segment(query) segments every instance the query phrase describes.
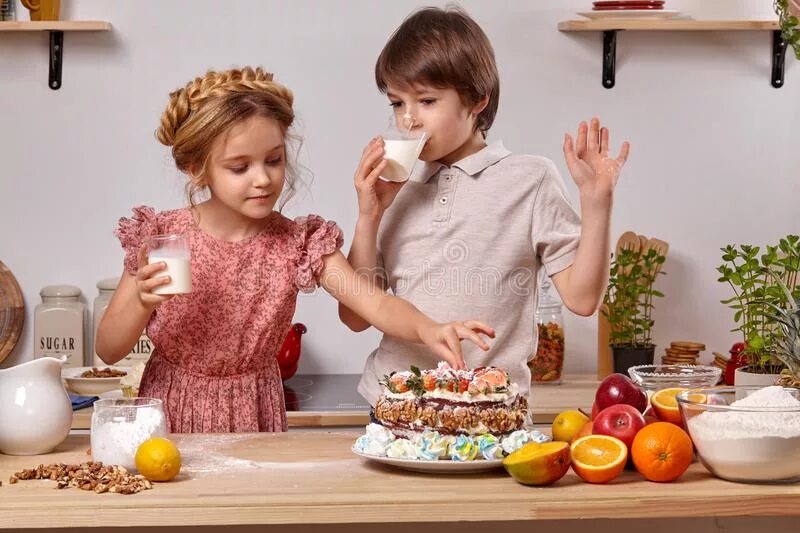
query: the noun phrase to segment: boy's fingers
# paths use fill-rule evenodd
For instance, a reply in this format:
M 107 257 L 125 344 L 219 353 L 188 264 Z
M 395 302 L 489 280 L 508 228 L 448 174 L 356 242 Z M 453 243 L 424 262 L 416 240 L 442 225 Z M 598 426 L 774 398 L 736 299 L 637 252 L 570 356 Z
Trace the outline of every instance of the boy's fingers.
M 600 123 L 598 118 L 596 117 L 591 119 L 588 135 L 588 140 L 587 145 L 588 149 L 592 152 L 599 152 L 600 134 Z
M 625 141 L 622 145 L 619 156 L 618 155 L 617 160 L 620 164 L 624 164 L 627 160 L 629 155 L 630 146 L 629 142 Z
M 479 335 L 472 330 L 465 327 L 459 327 L 458 330 L 459 337 L 462 339 L 467 339 L 472 341 L 476 345 L 485 351 L 488 351 L 490 347 Z
M 587 145 L 587 123 L 583 121 L 579 124 L 576 143 L 577 144 L 576 151 L 576 156 L 581 159 L 586 151 Z
M 476 320 L 469 320 L 463 323 L 466 327 L 476 332 L 480 332 L 485 334 L 491 338 L 495 338 L 496 331 L 491 327 L 480 321 Z
M 610 134 L 608 128 L 604 127 L 600 129 L 600 154 L 607 154 L 608 152 L 610 139 L 609 138 Z

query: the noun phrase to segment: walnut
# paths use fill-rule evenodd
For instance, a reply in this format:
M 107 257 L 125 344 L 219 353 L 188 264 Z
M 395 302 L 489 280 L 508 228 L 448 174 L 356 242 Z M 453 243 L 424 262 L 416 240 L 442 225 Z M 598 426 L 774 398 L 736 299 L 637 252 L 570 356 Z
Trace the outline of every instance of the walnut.
M 19 480 L 44 479 L 56 481 L 56 489 L 62 489 L 72 487 L 97 493 L 114 492 L 122 494 L 133 494 L 146 490 L 152 489 L 152 483 L 140 475 L 132 475 L 123 467 L 116 465 L 106 466 L 99 462 L 88 462 L 78 465 L 68 465 L 62 464 L 40 465 L 33 469 L 25 469 L 12 475 L 10 483 L 14 484 Z

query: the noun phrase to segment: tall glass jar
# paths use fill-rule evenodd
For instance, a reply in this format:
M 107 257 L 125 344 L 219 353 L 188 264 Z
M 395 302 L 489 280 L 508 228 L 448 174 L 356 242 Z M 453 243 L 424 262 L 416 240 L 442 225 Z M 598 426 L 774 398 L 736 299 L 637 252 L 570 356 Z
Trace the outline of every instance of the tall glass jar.
M 78 287 L 67 285 L 56 285 L 43 287 L 40 292 L 43 301 L 36 306 L 34 313 L 34 357 L 51 356 L 58 357 L 66 355 L 67 359 L 63 367 L 84 367 L 85 350 L 84 335 L 86 308 L 84 303 L 80 301 L 81 291 Z
M 119 278 L 107 278 L 97 282 L 98 294 L 93 303 L 93 337 L 94 341 L 93 346 L 93 366 L 101 367 L 106 365 L 98 355 L 96 351 L 96 336 L 99 325 L 119 282 Z M 129 354 L 116 364 L 118 366 L 134 366 L 139 363 L 146 363 L 151 355 L 152 349 L 152 343 L 143 330 L 138 340 L 131 350 Z
M 551 288 L 551 282 L 547 278 L 541 283 L 534 327 L 537 329 L 538 339 L 537 349 L 532 359 L 528 363 L 534 384 L 560 384 L 563 370 L 565 341 L 561 301 L 552 295 Z

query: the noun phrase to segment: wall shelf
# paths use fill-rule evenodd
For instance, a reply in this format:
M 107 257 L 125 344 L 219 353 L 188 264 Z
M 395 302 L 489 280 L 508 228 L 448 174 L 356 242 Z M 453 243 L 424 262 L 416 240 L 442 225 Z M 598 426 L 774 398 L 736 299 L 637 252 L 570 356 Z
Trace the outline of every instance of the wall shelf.
M 587 19 L 562 21 L 557 25 L 560 32 L 588 32 L 592 31 L 603 32 L 603 68 L 602 85 L 608 89 L 615 86 L 616 35 L 618 31 L 771 31 L 773 36 L 771 57 L 772 63 L 772 72 L 771 81 L 774 88 L 781 88 L 784 83 L 786 43 L 781 37 L 778 21 L 734 20 L 720 20 L 664 19 L 664 20 L 643 19 L 591 20 Z
M 49 56 L 49 73 L 48 86 L 54 90 L 58 90 L 62 84 L 62 75 L 64 39 L 64 32 L 93 32 L 110 31 L 112 27 L 111 22 L 101 21 L 0 21 L 0 32 L 37 32 L 44 31 L 49 32 L 50 37 Z

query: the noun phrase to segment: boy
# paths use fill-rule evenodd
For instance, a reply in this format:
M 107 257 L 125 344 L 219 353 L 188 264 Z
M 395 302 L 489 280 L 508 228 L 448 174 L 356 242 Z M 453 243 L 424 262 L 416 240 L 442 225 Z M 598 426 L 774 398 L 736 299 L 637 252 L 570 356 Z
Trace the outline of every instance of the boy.
M 614 187 L 630 150 L 627 141 L 616 160 L 608 155 L 609 133 L 596 119 L 579 125 L 576 141 L 567 133 L 563 147 L 567 166 L 580 192 L 582 220 L 567 200 L 564 185 L 553 162 L 540 156 L 513 155 L 498 141 L 488 146 L 485 139 L 498 109 L 499 79 L 490 42 L 477 23 L 459 8 L 424 8 L 410 15 L 387 42 L 376 63 L 376 82 L 394 108 L 398 124 L 411 123 L 411 128 L 431 135 L 419 157 L 426 165 L 404 185 L 378 180 L 385 163 L 382 138 L 373 139 L 365 149 L 354 178 L 359 202 L 359 218 L 348 259 L 356 270 L 373 272 L 389 288 L 438 321 L 448 322 L 467 311 L 496 327 L 496 340 L 488 354 L 466 345 L 463 354 L 468 366 L 494 365 L 506 369 L 522 393 L 528 394 L 531 376 L 526 361 L 531 358 L 537 343 L 535 321 L 537 271 L 542 267 L 551 278 L 567 308 L 584 317 L 595 312 L 601 300 L 609 269 L 609 228 Z M 379 377 L 415 365 L 427 369 L 434 362 L 424 347 L 385 336 L 367 360 L 358 391 L 374 406 L 380 393 Z M 350 310 L 340 305 L 340 319 L 355 332 L 370 326 Z

